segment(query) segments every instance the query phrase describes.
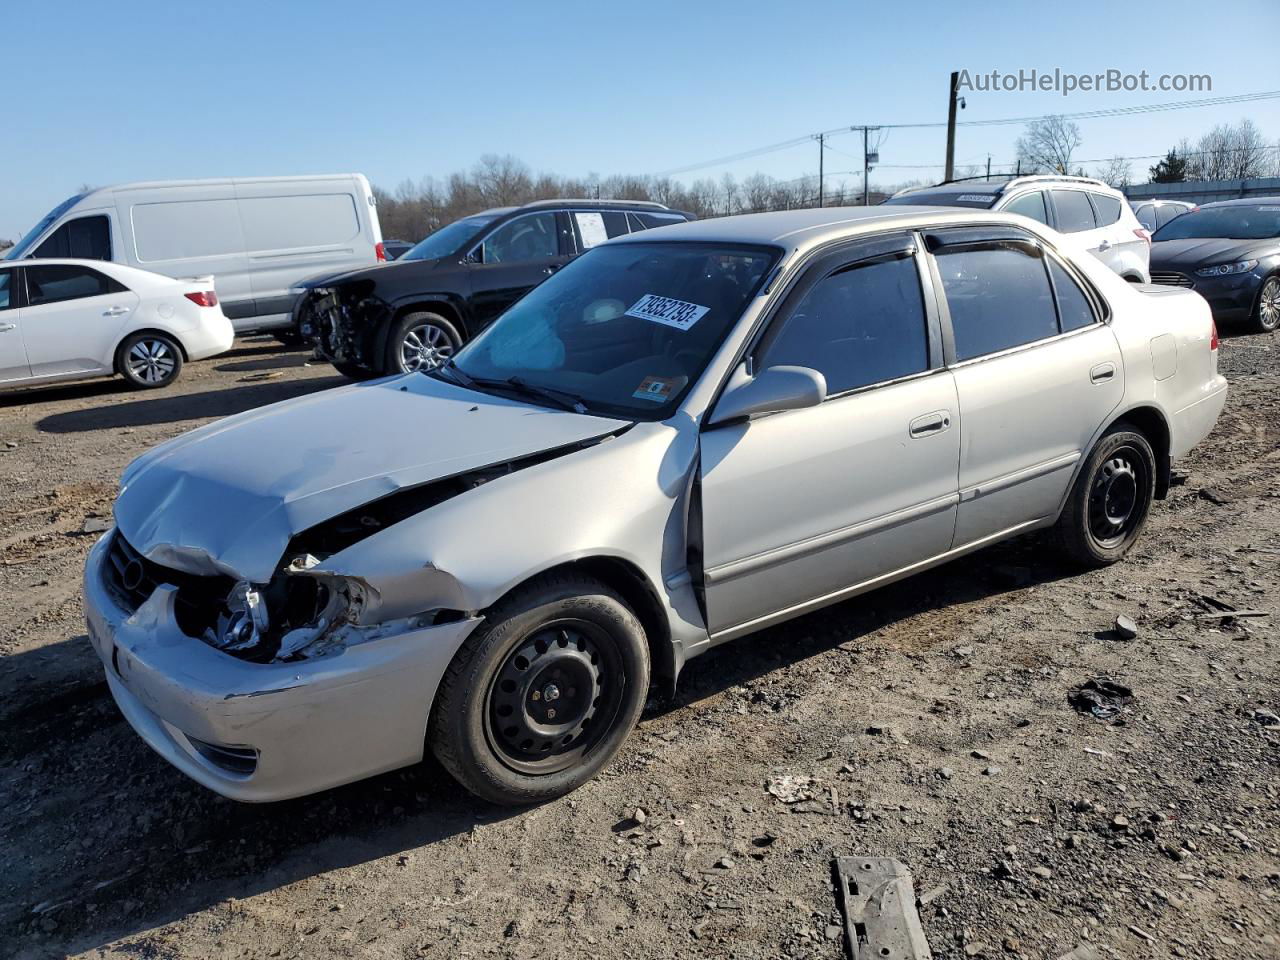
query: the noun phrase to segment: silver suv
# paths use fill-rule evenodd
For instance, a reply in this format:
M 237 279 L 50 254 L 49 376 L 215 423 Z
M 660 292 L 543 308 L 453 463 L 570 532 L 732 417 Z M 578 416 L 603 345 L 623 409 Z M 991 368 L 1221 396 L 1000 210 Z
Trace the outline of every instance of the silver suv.
M 1092 254 L 1128 282 L 1149 283 L 1150 233 L 1135 216 L 1124 195 L 1100 180 L 1073 176 L 1035 175 L 1002 179 L 986 178 L 951 181 L 932 186 L 902 191 L 884 203 L 893 204 L 964 207 L 980 210 L 993 210 L 1023 215 L 1054 228 L 1065 237 L 1071 248 Z

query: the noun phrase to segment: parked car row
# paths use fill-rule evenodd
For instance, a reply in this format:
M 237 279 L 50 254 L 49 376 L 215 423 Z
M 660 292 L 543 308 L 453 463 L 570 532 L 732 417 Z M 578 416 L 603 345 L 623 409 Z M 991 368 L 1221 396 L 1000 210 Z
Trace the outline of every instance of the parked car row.
M 126 469 L 114 508 L 116 524 L 89 553 L 84 584 L 89 635 L 117 704 L 137 733 L 181 771 L 226 796 L 259 802 L 306 794 L 420 761 L 429 750 L 464 787 L 495 803 L 533 803 L 572 791 L 611 761 L 640 715 L 652 681 L 671 690 L 686 662 L 720 644 L 1032 530 L 1051 528 L 1071 559 L 1089 568 L 1111 564 L 1130 551 L 1177 463 L 1211 430 L 1226 400 L 1213 321 L 1204 299 L 1180 287 L 1127 283 L 1069 236 L 1010 212 L 911 206 L 801 210 L 650 227 L 645 218 L 685 219 L 654 207 L 552 204 L 469 217 L 418 246 L 415 259 L 317 285 L 310 292 L 322 347 L 340 362 L 406 368 L 400 335 L 429 312 L 460 334 L 447 355 L 401 376 L 339 388 L 223 420 L 157 446 Z M 1093 186 L 1062 204 L 1045 181 L 1046 211 L 1095 206 Z M 456 312 L 396 311 L 434 290 Z

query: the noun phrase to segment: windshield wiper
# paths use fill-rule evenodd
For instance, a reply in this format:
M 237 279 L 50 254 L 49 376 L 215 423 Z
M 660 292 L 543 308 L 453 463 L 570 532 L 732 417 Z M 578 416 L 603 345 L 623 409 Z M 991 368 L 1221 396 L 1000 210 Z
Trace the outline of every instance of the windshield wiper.
M 529 383 L 518 376 L 505 378 L 483 378 L 469 377 L 471 384 L 499 388 L 505 388 L 524 396 L 549 401 L 560 408 L 581 414 L 585 414 L 589 412 L 582 398 L 571 392 Z
M 426 370 L 422 372 L 432 375 L 444 373 L 448 373 L 450 380 L 463 386 L 472 386 L 476 381 L 459 367 L 451 356 L 440 365 L 430 370 Z

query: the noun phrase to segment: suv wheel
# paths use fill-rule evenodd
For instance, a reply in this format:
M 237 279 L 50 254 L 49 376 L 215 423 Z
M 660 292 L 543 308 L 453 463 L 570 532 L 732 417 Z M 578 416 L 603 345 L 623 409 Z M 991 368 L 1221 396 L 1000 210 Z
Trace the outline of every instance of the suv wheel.
M 177 378 L 182 368 L 183 358 L 181 350 L 174 340 L 160 333 L 144 332 L 131 335 L 118 347 L 116 368 L 132 386 L 145 389 L 153 389 L 167 386 Z
M 1272 275 L 1265 280 L 1259 292 L 1257 305 L 1254 312 L 1253 323 L 1254 329 L 1258 332 L 1266 333 L 1275 331 L 1280 325 L 1280 275 Z
M 1156 465 L 1154 453 L 1146 437 L 1128 424 L 1120 423 L 1100 439 L 1080 472 L 1057 526 L 1059 538 L 1069 557 L 1087 567 L 1102 567 L 1121 560 L 1137 540 L 1146 522 L 1155 493 Z
M 387 370 L 391 373 L 401 373 L 432 370 L 443 364 L 461 347 L 462 339 L 456 327 L 442 315 L 428 312 L 413 312 L 402 317 L 392 326 L 388 340 Z
M 589 780 L 613 758 L 641 713 L 649 687 L 649 657 L 644 631 L 636 616 L 615 592 L 592 578 L 551 573 L 532 582 L 497 604 L 460 648 L 439 685 L 429 725 L 428 743 L 440 762 L 459 783 L 485 800 L 510 806 L 540 802 L 564 795 Z

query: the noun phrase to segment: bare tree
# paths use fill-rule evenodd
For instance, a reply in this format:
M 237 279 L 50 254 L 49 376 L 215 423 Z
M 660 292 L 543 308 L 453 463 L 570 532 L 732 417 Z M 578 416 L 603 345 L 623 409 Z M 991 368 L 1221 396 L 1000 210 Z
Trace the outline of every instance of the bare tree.
M 1130 162 L 1125 158 L 1117 156 L 1112 158 L 1098 168 L 1096 177 L 1114 188 L 1119 189 L 1129 186 L 1132 181 L 1132 168 Z
M 1083 142 L 1078 125 L 1059 116 L 1053 116 L 1030 122 L 1016 143 L 1017 156 L 1024 172 L 1049 172 L 1065 174 L 1070 173 L 1073 154 Z
M 1220 180 L 1254 178 L 1266 175 L 1272 167 L 1271 146 L 1251 120 L 1245 119 L 1234 125 L 1220 124 L 1201 137 L 1189 154 L 1189 178 L 1199 180 Z

